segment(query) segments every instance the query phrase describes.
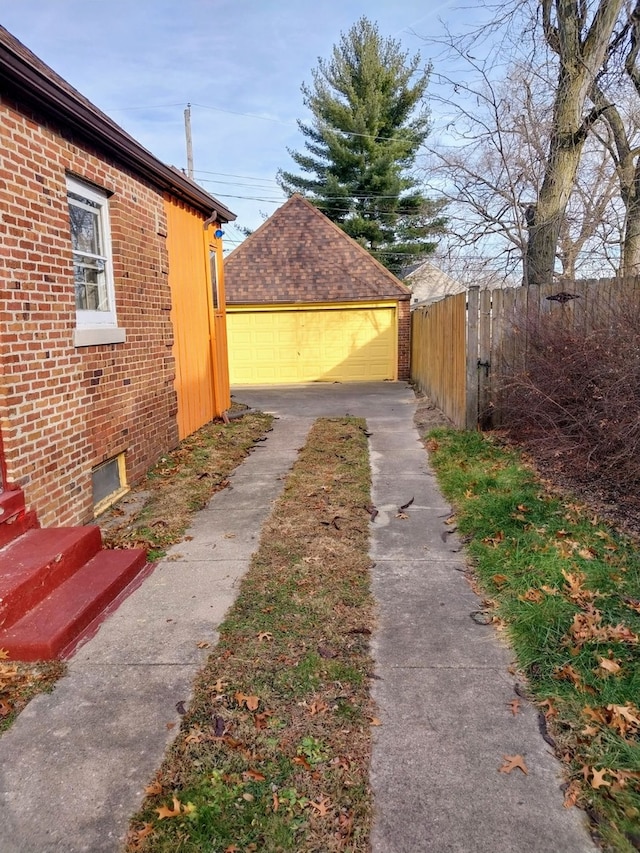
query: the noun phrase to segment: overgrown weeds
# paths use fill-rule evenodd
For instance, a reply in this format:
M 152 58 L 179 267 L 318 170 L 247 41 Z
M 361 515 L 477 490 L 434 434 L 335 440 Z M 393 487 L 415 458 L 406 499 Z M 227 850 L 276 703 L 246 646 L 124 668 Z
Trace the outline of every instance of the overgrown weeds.
M 296 851 L 367 851 L 371 801 L 367 783 L 372 715 L 367 684 L 372 668 L 368 648 L 373 606 L 369 589 L 368 514 L 370 479 L 364 422 L 350 417 L 316 422 L 267 524 L 235 603 L 220 629 L 220 642 L 196 681 L 194 695 L 179 735 L 148 791 L 144 807 L 132 822 L 128 850 L 133 851 Z
M 485 599 L 484 603 L 497 628 L 507 631 L 533 698 L 537 701 L 566 769 L 565 806 L 579 805 L 586 809 L 606 850 L 633 853 L 640 841 L 640 557 L 633 542 L 604 524 L 583 505 L 548 492 L 516 452 L 478 434 L 435 429 L 430 435 L 428 445 L 441 487 L 456 508 L 457 528 L 466 541 Z
M 571 322 L 569 308 L 519 319 L 519 334 L 527 339 L 525 368 L 507 380 L 501 394 L 501 408 L 506 426 L 515 440 L 523 442 L 532 449 L 538 459 L 549 460 L 571 472 L 574 480 L 593 485 L 615 499 L 636 495 L 640 486 L 640 294 L 621 285 L 611 304 L 597 304 L 596 314 L 585 317 L 578 327 Z M 598 303 L 597 293 L 590 298 Z

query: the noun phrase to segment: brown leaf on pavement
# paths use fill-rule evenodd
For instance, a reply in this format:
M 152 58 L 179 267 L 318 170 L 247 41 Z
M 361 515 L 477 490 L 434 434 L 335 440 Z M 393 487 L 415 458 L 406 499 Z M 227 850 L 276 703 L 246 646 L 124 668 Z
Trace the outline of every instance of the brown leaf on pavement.
M 511 710 L 514 717 L 518 715 L 521 704 L 519 699 L 516 698 L 507 703 L 507 705 Z
M 526 775 L 528 775 L 528 769 L 523 757 L 520 755 L 505 755 L 503 758 L 504 763 L 502 767 L 499 768 L 499 772 L 509 774 L 515 769 L 519 769 Z

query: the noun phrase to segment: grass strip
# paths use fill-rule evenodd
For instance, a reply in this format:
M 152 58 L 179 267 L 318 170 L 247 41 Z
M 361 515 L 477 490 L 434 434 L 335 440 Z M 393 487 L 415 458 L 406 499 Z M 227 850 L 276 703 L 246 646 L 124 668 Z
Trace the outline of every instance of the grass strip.
M 507 632 L 533 699 L 539 704 L 543 729 L 546 725 L 566 770 L 565 806 L 579 805 L 589 813 L 594 832 L 606 850 L 627 853 L 640 849 L 640 559 L 636 543 L 600 521 L 588 508 L 542 483 L 514 450 L 482 434 L 442 429 L 430 431 L 427 446 L 442 490 L 455 507 L 455 522 L 470 555 L 484 605 L 497 628 Z
M 162 456 L 135 491 L 148 493 L 146 499 L 138 511 L 128 516 L 118 504 L 99 519 L 107 547 L 146 547 L 151 561 L 163 557 L 167 548 L 181 540 L 194 513 L 205 506 L 214 493 L 226 487 L 231 473 L 271 427 L 273 417 L 267 414 L 251 412 L 226 424 L 219 420 L 213 420 L 182 441 L 176 449 Z
M 315 423 L 267 523 L 236 600 L 220 628 L 220 641 L 196 680 L 193 698 L 178 736 L 151 785 L 141 811 L 132 819 L 127 851 L 237 852 L 367 851 L 371 808 L 368 780 L 372 710 L 367 683 L 373 669 L 368 649 L 373 607 L 370 590 L 368 544 L 370 477 L 365 422 L 356 418 L 321 419 Z

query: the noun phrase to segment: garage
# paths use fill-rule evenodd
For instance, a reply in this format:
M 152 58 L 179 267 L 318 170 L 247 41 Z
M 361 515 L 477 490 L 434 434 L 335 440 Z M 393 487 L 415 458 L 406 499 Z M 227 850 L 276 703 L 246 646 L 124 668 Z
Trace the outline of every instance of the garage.
M 269 384 L 292 384 L 320 381 L 356 382 L 409 379 L 409 289 L 303 197 L 295 194 L 225 260 L 225 276 L 230 383 L 234 386 Z
M 397 379 L 397 334 L 396 305 L 383 304 L 365 307 L 357 304 L 348 306 L 327 306 L 303 309 L 299 306 L 283 306 L 276 309 L 253 306 L 245 310 L 229 307 L 227 315 L 230 374 L 234 385 L 289 384 L 317 381 L 353 382 Z

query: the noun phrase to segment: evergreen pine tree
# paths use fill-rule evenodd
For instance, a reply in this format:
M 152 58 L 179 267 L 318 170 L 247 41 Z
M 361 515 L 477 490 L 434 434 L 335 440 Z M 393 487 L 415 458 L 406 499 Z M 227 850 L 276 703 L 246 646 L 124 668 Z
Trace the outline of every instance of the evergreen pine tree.
M 425 198 L 410 172 L 419 150 L 429 131 L 428 113 L 422 101 L 429 81 L 429 69 L 419 71 L 420 55 L 409 56 L 394 39 L 382 39 L 375 24 L 363 17 L 335 44 L 330 61 L 320 60 L 312 72 L 313 84 L 302 86 L 303 99 L 313 116 L 311 123 L 297 122 L 304 137 L 305 152 L 288 151 L 304 174 L 298 175 L 282 170 L 277 174 L 280 186 L 289 195 L 299 191 L 394 273 L 434 251 L 433 237 L 444 231 L 443 204 Z

